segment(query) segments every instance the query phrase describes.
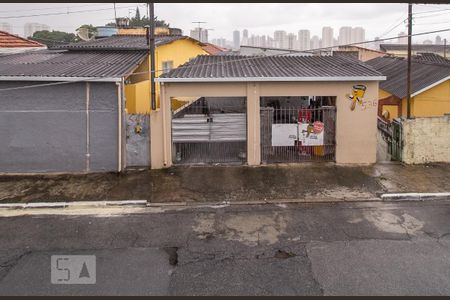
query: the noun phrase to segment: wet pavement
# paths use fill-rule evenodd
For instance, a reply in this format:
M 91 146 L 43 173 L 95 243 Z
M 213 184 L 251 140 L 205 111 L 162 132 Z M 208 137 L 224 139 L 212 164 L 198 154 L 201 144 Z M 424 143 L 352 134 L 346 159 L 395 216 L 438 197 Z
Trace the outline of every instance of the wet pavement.
M 450 295 L 450 201 L 429 201 L 393 203 L 371 202 L 312 203 L 227 206 L 196 208 L 145 208 L 85 209 L 87 215 L 67 214 L 68 210 L 40 209 L 41 214 L 27 215 L 27 209 L 19 212 L 23 215 L 7 216 L 0 214 L 0 295 Z M 51 255 L 96 255 L 95 284 L 51 284 L 51 259 Z
M 313 201 L 365 201 L 376 200 L 379 194 L 389 192 L 450 192 L 450 164 L 438 164 L 409 166 L 395 163 L 366 166 L 341 166 L 331 163 L 305 163 L 303 164 L 263 166 L 259 167 L 237 166 L 219 166 L 177 167 L 161 170 L 134 171 L 121 174 L 108 173 L 104 174 L 16 176 L 0 176 L 0 203 L 21 202 L 122 200 L 147 200 L 152 203 L 180 202 L 185 203 L 208 202 L 212 203 L 231 202 L 240 202 L 290 200 Z

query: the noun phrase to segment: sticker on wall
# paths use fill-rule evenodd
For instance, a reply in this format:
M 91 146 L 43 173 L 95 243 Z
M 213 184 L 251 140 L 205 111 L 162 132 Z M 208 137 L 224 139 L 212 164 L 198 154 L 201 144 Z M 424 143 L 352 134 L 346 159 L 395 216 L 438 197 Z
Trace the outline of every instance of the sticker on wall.
M 315 121 L 314 123 L 299 123 L 299 142 L 300 140 L 302 146 L 319 146 L 324 144 L 324 123 L 323 123 L 319 121 Z
M 350 106 L 351 111 L 355 110 L 356 106 L 356 105 L 358 102 L 361 106 L 363 103 L 363 99 L 365 92 L 367 88 L 365 85 L 354 85 L 353 88 L 351 96 L 350 94 L 348 94 L 346 95 L 349 100 L 351 101 Z

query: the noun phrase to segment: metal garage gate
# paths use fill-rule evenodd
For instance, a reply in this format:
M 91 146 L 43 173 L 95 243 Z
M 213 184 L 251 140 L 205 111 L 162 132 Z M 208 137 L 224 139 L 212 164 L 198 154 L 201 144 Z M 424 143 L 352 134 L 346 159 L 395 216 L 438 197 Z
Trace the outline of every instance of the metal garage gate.
M 261 157 L 263 163 L 292 162 L 317 161 L 335 161 L 335 131 L 336 109 L 334 106 L 322 106 L 324 107 L 310 109 L 302 108 L 279 108 L 267 107 L 261 108 Z
M 174 113 L 172 117 L 173 164 L 234 164 L 232 163 L 242 164 L 246 162 L 247 150 L 247 123 L 245 98 L 236 99 L 232 98 L 225 99 L 205 98 L 201 98 Z

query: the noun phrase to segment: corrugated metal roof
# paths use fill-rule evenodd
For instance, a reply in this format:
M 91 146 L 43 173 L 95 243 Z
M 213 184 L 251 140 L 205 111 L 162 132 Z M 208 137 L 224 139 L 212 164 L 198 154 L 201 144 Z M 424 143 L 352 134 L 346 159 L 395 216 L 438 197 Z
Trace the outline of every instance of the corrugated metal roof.
M 387 76 L 386 81 L 380 82 L 380 88 L 400 98 L 406 97 L 407 93 L 407 60 L 402 58 L 394 57 L 379 57 L 365 62 Z M 449 65 L 420 61 L 416 60 L 411 60 L 411 88 L 412 94 L 425 88 L 449 76 L 450 76 L 450 67 Z
M 306 77 L 345 77 L 379 77 L 383 75 L 371 67 L 357 60 L 349 58 L 336 56 L 246 56 L 234 55 L 214 56 L 201 55 L 197 57 L 189 62 L 160 76 L 160 78 L 183 79 L 207 79 L 260 78 L 296 78 L 300 79 Z
M 51 48 L 53 49 L 83 50 L 95 51 L 100 50 L 110 51 L 119 50 L 148 50 L 147 39 L 145 35 L 114 35 L 114 36 L 98 39 L 90 41 L 73 43 L 65 45 L 60 45 Z M 198 41 L 186 36 L 172 35 L 163 36 L 159 35 L 160 36 L 155 36 L 155 45 L 156 47 L 174 42 L 174 41 L 184 39 L 189 39 L 199 43 L 200 45 L 204 45 Z
M 110 77 L 118 78 L 128 74 L 138 66 L 146 56 L 146 52 L 141 51 L 125 52 L 113 52 L 109 51 L 105 52 L 99 51 L 92 52 L 43 50 L 39 51 L 0 56 L 0 77 L 6 77 L 17 76 L 18 78 L 26 76 L 45 77 L 96 77 L 101 78 L 106 77 Z
M 412 51 L 434 52 L 443 52 L 445 46 L 443 45 L 429 44 L 412 44 L 411 47 Z M 407 51 L 408 44 L 380 44 L 380 49 L 384 51 Z M 446 45 L 446 50 L 449 51 L 450 49 L 450 45 Z
M 36 48 L 45 48 L 46 46 L 42 44 L 35 41 L 30 40 L 11 34 L 5 31 L 0 31 L 0 48 L 29 48 L 27 47 Z

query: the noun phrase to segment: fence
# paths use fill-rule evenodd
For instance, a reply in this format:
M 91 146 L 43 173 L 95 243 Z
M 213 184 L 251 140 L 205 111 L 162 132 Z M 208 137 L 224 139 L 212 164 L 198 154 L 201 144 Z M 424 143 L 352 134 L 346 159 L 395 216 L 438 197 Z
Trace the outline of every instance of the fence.
M 387 152 L 390 156 L 391 160 L 400 161 L 402 160 L 403 136 L 403 131 L 402 124 L 399 120 L 395 119 L 391 122 L 388 122 L 379 117 L 378 118 L 377 125 L 378 129 L 387 145 Z
M 261 109 L 261 157 L 263 163 L 292 162 L 317 161 L 335 161 L 335 130 L 336 110 L 334 106 L 323 106 L 325 107 L 311 109 L 291 108 L 278 108 L 266 107 Z

